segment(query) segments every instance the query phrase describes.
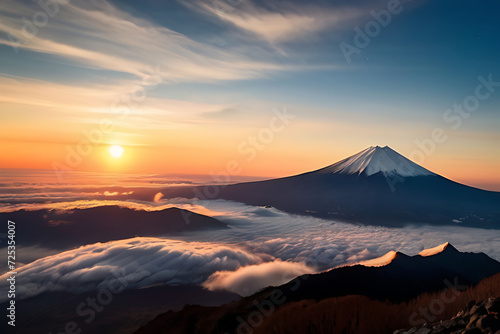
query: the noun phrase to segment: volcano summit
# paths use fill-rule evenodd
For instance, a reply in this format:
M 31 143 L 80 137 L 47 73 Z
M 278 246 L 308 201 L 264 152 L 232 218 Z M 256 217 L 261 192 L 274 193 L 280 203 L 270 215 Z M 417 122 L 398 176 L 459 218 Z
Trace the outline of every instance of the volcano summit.
M 219 198 L 233 200 L 252 205 L 271 206 L 291 213 L 313 215 L 319 217 L 382 225 L 398 225 L 411 223 L 454 224 L 487 228 L 500 228 L 500 193 L 478 189 L 457 183 L 430 171 L 406 158 L 389 147 L 372 146 L 341 161 L 317 170 L 293 176 L 262 181 L 233 184 L 222 188 Z

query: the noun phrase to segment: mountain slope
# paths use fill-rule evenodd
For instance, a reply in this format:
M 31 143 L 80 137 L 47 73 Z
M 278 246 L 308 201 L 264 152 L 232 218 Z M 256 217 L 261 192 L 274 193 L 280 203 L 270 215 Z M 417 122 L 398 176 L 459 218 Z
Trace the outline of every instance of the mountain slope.
M 438 293 L 447 288 L 454 288 L 456 292 L 449 292 L 447 297 L 450 301 L 450 294 L 459 295 L 466 288 L 477 284 L 485 278 L 500 273 L 500 263 L 482 253 L 462 253 L 447 243 L 441 247 L 441 251 L 428 256 L 410 256 L 397 252 L 392 253 L 388 264 L 378 267 L 368 267 L 361 265 L 345 266 L 314 275 L 304 275 L 278 287 L 269 287 L 253 295 L 223 306 L 210 309 L 198 306 L 187 307 L 181 311 L 161 315 L 137 332 L 138 334 L 153 333 L 238 333 L 249 332 L 248 328 L 255 329 L 259 332 L 276 332 L 267 330 L 273 327 L 275 314 L 280 314 L 281 310 L 285 310 L 285 319 L 293 311 L 298 324 L 308 323 L 312 326 L 324 325 L 326 320 L 335 323 L 335 319 L 342 319 L 343 308 L 337 309 L 338 315 L 329 307 L 322 317 L 315 318 L 313 313 L 308 316 L 304 315 L 304 308 L 327 302 L 333 298 L 355 299 L 354 310 L 348 312 L 344 315 L 353 318 L 363 305 L 377 301 L 380 306 L 388 303 L 406 302 L 425 293 Z M 391 318 L 395 316 L 394 311 L 379 316 L 383 318 Z M 298 305 L 299 309 L 294 311 L 294 305 Z M 267 326 L 260 327 L 263 322 Z M 281 333 L 288 331 L 277 331 Z
M 457 183 L 431 172 L 400 155 L 388 147 L 372 147 L 337 163 L 315 171 L 288 177 L 263 181 L 235 184 L 221 187 L 219 198 L 238 201 L 252 205 L 269 205 L 291 213 L 315 215 L 321 217 L 387 225 L 397 225 L 403 223 L 419 223 L 458 224 L 491 228 L 500 228 L 500 193 L 482 190 Z M 198 193 L 205 191 L 201 188 Z

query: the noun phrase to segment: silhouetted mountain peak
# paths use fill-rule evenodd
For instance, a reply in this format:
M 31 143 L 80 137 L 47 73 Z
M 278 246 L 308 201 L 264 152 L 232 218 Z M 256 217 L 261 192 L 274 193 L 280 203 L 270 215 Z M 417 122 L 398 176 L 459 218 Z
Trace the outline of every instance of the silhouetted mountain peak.
M 422 250 L 418 255 L 422 256 L 423 257 L 431 256 L 443 253 L 459 253 L 459 251 L 452 245 L 448 242 L 445 243 L 432 248 Z
M 380 257 L 368 260 L 362 261 L 356 264 L 362 265 L 368 267 L 380 267 L 388 265 L 392 263 L 403 263 L 409 259 L 414 258 L 399 251 L 390 251 Z M 440 254 L 460 254 L 460 252 L 452 245 L 448 242 L 447 242 L 432 248 L 425 249 L 419 253 L 416 257 L 428 257 Z
M 368 267 L 377 267 L 384 266 L 390 263 L 395 260 L 398 256 L 398 252 L 392 251 L 390 251 L 384 255 L 380 257 L 360 262 L 359 264 Z
M 402 259 L 409 258 L 409 256 L 405 254 L 398 251 L 390 251 L 380 257 L 372 259 L 359 262 L 358 264 L 368 267 L 379 267 L 387 265 L 394 262 L 395 261 L 401 261 Z

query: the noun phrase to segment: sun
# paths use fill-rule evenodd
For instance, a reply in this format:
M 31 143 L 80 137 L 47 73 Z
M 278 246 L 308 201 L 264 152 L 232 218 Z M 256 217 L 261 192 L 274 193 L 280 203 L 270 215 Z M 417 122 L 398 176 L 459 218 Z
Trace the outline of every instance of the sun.
M 114 145 L 109 148 L 109 151 L 112 157 L 116 158 L 120 158 L 123 154 L 124 153 L 124 149 L 120 146 L 118 145 Z

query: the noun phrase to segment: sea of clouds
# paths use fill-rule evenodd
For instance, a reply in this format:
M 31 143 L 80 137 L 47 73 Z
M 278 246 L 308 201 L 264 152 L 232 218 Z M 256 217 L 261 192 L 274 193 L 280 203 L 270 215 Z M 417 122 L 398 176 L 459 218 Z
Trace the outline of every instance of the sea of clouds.
M 143 237 L 93 244 L 36 259 L 18 269 L 17 286 L 20 299 L 31 297 L 47 291 L 69 291 L 78 293 L 101 288 L 118 277 L 134 278 L 127 288 L 140 288 L 158 284 L 183 285 L 201 285 L 211 290 L 224 289 L 243 295 L 249 295 L 266 286 L 282 284 L 300 275 L 379 257 L 394 249 L 412 255 L 448 241 L 461 251 L 482 252 L 500 261 L 500 231 L 452 226 L 413 225 L 397 228 L 351 224 L 304 216 L 291 215 L 272 208 L 254 207 L 231 201 L 217 200 L 207 201 L 163 198 L 156 202 L 127 201 L 120 204 L 138 209 L 159 210 L 171 206 L 177 206 L 213 216 L 228 224 L 231 229 L 183 233 L 175 237 L 147 238 Z M 59 203 L 60 208 L 68 209 L 104 205 L 116 205 L 117 201 L 80 201 Z M 6 288 L 7 273 L 0 277 L 0 289 Z

